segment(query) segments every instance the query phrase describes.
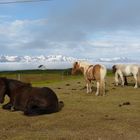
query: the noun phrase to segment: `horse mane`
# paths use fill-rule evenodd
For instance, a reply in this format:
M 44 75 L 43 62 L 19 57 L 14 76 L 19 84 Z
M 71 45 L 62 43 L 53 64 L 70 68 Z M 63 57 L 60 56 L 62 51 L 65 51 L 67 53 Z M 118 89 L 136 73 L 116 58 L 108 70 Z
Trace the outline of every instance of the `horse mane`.
M 13 87 L 16 86 L 16 88 L 25 87 L 31 87 L 31 83 L 27 83 L 23 82 L 13 79 L 7 79 L 6 77 L 6 82 L 9 86 L 10 84 L 12 88 Z
M 85 60 L 80 60 L 76 62 L 80 63 L 78 64 L 87 65 L 92 65 L 90 63 Z
M 26 87 L 31 87 L 31 84 L 29 83 L 25 83 L 17 80 L 11 79 L 9 79 L 5 77 L 0 77 L 0 79 L 3 83 L 5 88 L 5 92 L 4 90 L 6 96 L 6 93 L 9 97 L 11 93 L 12 88 L 13 89 L 16 89 Z
M 113 73 L 115 73 L 117 69 L 115 64 L 114 66 L 113 64 L 112 69 Z

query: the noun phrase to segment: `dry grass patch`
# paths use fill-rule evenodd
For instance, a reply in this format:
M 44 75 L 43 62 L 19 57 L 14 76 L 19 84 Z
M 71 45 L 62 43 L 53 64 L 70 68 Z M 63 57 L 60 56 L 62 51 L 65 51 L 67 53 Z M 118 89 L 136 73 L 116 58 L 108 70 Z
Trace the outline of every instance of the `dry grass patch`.
M 109 76 L 107 79 L 106 87 L 107 95 L 103 97 L 99 96 L 99 97 L 95 96 L 95 87 L 92 94 L 86 94 L 85 83 L 83 78 L 75 79 L 70 79 L 69 81 L 65 81 L 53 83 L 45 84 L 52 88 L 57 94 L 60 100 L 64 101 L 64 108 L 60 112 L 51 114 L 34 117 L 28 117 L 24 116 L 22 112 L 11 112 L 0 109 L 0 139 L 21 140 L 27 139 L 34 140 L 68 140 L 115 140 L 125 140 L 123 139 L 132 140 L 138 140 L 140 137 L 140 120 L 139 122 L 140 114 L 140 89 L 134 89 L 132 85 L 133 82 L 131 78 L 129 79 L 130 85 L 127 87 L 115 87 L 113 83 L 113 77 Z M 125 102 L 130 102 L 130 105 L 125 105 L 119 108 L 119 104 L 123 104 Z M 67 83 L 70 86 L 66 86 Z

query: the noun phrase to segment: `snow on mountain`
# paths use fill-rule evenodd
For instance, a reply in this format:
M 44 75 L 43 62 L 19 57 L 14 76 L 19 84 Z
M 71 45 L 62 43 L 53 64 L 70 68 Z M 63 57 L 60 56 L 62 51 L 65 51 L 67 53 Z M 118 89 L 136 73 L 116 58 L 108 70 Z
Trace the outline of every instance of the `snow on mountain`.
M 72 63 L 77 60 L 79 59 L 77 59 L 72 57 L 68 57 L 60 55 L 52 55 L 46 56 L 42 55 L 38 56 L 15 56 L 1 55 L 0 58 L 0 71 L 7 70 L 17 70 L 34 69 L 63 69 L 72 67 Z M 42 67 L 40 67 L 38 66 L 42 65 Z
M 111 68 L 112 66 L 113 65 L 119 63 L 135 63 L 140 64 L 140 60 L 132 60 L 126 57 L 122 57 L 106 58 L 100 58 L 96 60 L 90 59 L 77 59 L 72 57 L 68 57 L 60 55 L 52 55 L 46 56 L 42 55 L 38 56 L 15 56 L 1 55 L 0 58 L 0 71 L 5 70 L 17 70 L 34 69 L 63 69 L 72 67 L 72 63 L 75 61 L 79 60 L 83 60 L 88 61 L 94 64 L 98 63 L 100 64 L 104 64 L 107 68 Z
M 56 55 L 42 56 L 44 55 L 38 56 L 11 56 L 3 55 L 1 56 L 0 57 L 0 62 L 41 62 L 45 61 L 50 62 L 72 62 L 76 60 L 78 60 L 72 57 L 68 57 L 60 55 Z

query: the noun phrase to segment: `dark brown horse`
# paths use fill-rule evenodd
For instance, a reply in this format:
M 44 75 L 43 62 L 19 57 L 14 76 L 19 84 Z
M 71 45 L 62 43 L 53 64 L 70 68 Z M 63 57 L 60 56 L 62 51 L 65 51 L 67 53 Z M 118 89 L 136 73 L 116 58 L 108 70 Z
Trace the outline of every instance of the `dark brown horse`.
M 24 111 L 24 114 L 27 115 L 35 115 L 46 114 L 56 112 L 60 110 L 58 99 L 56 95 L 50 88 L 46 87 L 38 88 L 40 87 L 32 87 L 31 84 L 24 83 L 16 80 L 4 78 L 0 78 L 0 103 L 3 103 L 4 101 L 5 95 L 8 95 L 10 99 L 10 100 L 7 104 L 3 105 L 3 109 L 19 111 Z M 63 104 L 63 102 L 60 103 Z

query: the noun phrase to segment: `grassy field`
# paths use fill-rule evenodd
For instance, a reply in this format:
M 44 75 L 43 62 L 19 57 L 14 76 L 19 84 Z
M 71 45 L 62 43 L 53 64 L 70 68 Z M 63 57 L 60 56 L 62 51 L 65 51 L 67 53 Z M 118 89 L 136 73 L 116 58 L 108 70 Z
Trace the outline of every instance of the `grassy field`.
M 24 116 L 22 112 L 12 112 L 4 110 L 0 108 L 0 139 L 3 140 L 9 139 L 10 140 L 139 140 L 140 138 L 140 88 L 136 89 L 133 88 L 134 83 L 133 78 L 129 78 L 129 86 L 123 88 L 122 86 L 116 87 L 114 85 L 114 78 L 110 71 L 106 79 L 106 91 L 107 95 L 103 97 L 99 97 L 95 96 L 95 91 L 96 83 L 93 84 L 93 94 L 86 94 L 85 83 L 84 79 L 81 75 L 75 76 L 70 76 L 67 72 L 63 71 L 34 71 L 20 72 L 11 73 L 0 73 L 0 76 L 17 79 L 18 76 L 17 73 L 21 73 L 21 80 L 25 82 L 31 82 L 35 86 L 46 86 L 50 87 L 55 91 L 58 96 L 59 100 L 64 101 L 64 108 L 60 112 L 47 115 L 38 116 L 34 117 L 30 117 Z M 129 101 L 130 105 L 125 105 L 119 106 L 124 103 Z M 9 100 L 6 98 L 6 102 Z

